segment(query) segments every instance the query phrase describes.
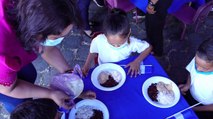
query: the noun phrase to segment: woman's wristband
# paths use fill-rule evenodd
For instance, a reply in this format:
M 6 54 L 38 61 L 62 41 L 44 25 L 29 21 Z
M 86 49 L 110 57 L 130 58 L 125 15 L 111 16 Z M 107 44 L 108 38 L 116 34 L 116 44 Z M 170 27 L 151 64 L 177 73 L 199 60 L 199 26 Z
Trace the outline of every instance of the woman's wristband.
M 73 71 L 73 69 L 69 69 L 64 72 L 65 73 L 72 73 Z

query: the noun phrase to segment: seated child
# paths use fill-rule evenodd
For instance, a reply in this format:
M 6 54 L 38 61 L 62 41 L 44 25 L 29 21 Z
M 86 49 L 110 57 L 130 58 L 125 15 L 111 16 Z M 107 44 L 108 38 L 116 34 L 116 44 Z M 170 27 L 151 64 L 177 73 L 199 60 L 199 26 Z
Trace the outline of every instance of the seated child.
M 11 113 L 10 118 L 11 119 L 60 119 L 61 117 L 61 113 L 57 111 L 59 107 L 52 100 L 48 99 L 37 99 L 33 100 L 29 100 L 25 102 L 24 102 L 17 106 L 13 112 Z M 77 98 L 83 98 L 81 99 L 90 98 L 96 98 L 96 94 L 95 93 L 91 91 L 88 91 L 83 93 Z
M 110 62 L 117 62 L 123 60 L 127 58 L 134 52 L 140 53 L 140 54 L 134 61 L 129 63 L 126 67 L 129 67 L 128 73 L 132 76 L 137 76 L 140 71 L 140 64 L 143 59 L 151 52 L 152 48 L 146 41 L 141 40 L 134 37 L 130 36 L 131 32 L 131 30 L 129 22 L 127 15 L 124 11 L 115 8 L 110 12 L 104 20 L 103 23 L 103 34 L 101 34 L 97 36 L 92 40 L 90 48 L 90 52 L 88 56 L 85 64 L 82 69 L 85 76 L 87 74 L 89 69 L 90 69 L 91 62 L 97 54 L 98 56 L 98 63 L 100 64 Z
M 213 116 L 213 39 L 208 39 L 210 40 L 206 40 L 202 43 L 201 44 L 197 50 L 195 57 L 192 60 L 188 65 L 186 68 L 188 70 L 189 74 L 188 79 L 186 82 L 186 84 L 180 84 L 179 87 L 182 93 L 185 95 L 188 90 L 190 89 L 191 96 L 198 102 L 193 103 L 201 102 L 202 104 L 201 106 L 197 106 L 192 109 L 196 112 L 199 117 L 205 113 L 209 115 L 210 113 L 211 115 L 209 118 L 212 118 Z M 200 117 L 201 119 L 203 118 L 207 119 L 208 117 Z M 190 100 L 189 103 L 193 101 L 191 100 Z

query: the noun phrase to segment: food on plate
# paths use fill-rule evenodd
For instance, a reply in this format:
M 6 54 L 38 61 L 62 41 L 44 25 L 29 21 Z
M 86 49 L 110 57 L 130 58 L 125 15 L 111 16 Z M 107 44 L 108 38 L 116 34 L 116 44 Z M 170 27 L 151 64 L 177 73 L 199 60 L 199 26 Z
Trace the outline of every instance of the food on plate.
M 101 86 L 108 87 L 113 87 L 117 85 L 118 85 L 121 80 L 122 77 L 121 76 L 120 72 L 116 71 L 117 70 L 114 70 L 110 71 L 103 71 L 99 74 L 98 79 L 99 82 Z
M 152 101 L 158 101 L 157 98 L 158 93 L 157 86 L 156 88 L 157 83 L 153 83 L 149 86 L 148 90 L 148 94 Z
M 79 107 L 76 113 L 75 114 L 75 119 L 103 119 L 103 112 L 101 110 L 95 109 L 95 107 L 87 105 L 82 105 L 84 106 Z
M 155 101 L 165 105 L 173 103 L 173 102 L 175 99 L 174 91 L 172 89 L 172 83 L 168 84 L 165 83 L 161 81 L 157 83 L 153 83 L 149 86 L 148 90 L 148 94 L 152 101 Z

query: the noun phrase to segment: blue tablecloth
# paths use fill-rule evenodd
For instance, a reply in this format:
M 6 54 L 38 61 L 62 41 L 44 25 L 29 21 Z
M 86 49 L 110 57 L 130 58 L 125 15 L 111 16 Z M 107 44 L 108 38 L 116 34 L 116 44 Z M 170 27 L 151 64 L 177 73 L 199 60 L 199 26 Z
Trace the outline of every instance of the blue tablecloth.
M 205 0 L 173 0 L 173 1 L 169 9 L 168 8 L 168 13 L 172 13 L 176 11 L 183 5 L 187 3 L 192 2 L 196 3 L 197 6 L 199 6 L 205 3 Z M 130 0 L 134 5 L 146 13 L 146 7 L 148 4 L 148 0 Z
M 110 119 L 163 119 L 189 106 L 188 104 L 183 97 L 182 95 L 180 98 L 180 102 L 179 100 L 178 104 L 173 107 L 169 108 L 159 108 L 152 105 L 146 101 L 142 94 L 142 86 L 145 80 L 153 76 L 161 76 L 168 77 L 164 70 L 163 69 L 153 56 L 149 55 L 144 61 L 145 66 L 146 65 L 153 65 L 153 73 L 151 74 L 147 74 L 141 75 L 137 77 L 132 78 L 129 76 L 127 76 L 126 80 L 123 86 L 116 90 L 112 91 L 102 91 L 93 86 L 92 82 L 91 81 L 91 75 L 92 69 L 89 74 L 84 80 L 85 90 L 91 90 L 95 91 L 97 95 L 97 99 L 103 102 L 108 108 L 110 115 Z M 182 113 L 184 115 L 185 119 L 197 119 L 197 117 L 194 112 L 190 109 Z M 131 57 L 118 63 L 116 64 L 126 64 L 131 61 L 136 57 Z M 126 68 L 125 71 L 127 72 Z

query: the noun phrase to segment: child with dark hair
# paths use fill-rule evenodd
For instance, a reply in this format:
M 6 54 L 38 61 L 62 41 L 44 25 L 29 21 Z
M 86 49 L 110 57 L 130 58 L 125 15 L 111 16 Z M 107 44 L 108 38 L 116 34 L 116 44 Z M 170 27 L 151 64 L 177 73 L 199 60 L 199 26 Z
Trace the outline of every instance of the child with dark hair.
M 188 96 L 191 93 L 192 98 L 189 96 L 185 98 L 187 99 L 193 99 L 193 98 L 197 101 L 189 101 L 189 103 L 193 102 L 191 103 L 201 102 L 202 104 L 203 105 L 199 106 L 193 108 L 197 113 L 198 116 L 202 116 L 199 118 L 204 119 L 212 118 L 213 116 L 213 70 L 213 39 L 208 39 L 210 40 L 206 40 L 202 43 L 201 44 L 197 50 L 195 57 L 192 60 L 188 65 L 186 68 L 189 72 L 190 73 L 186 82 L 186 84 L 180 84 L 179 87 L 181 91 L 185 96 L 186 92 Z M 208 116 L 203 117 L 206 113 Z M 188 92 L 187 92 L 190 88 L 190 93 Z
M 11 112 L 10 119 L 59 119 L 61 116 L 61 112 L 58 111 L 59 107 L 58 106 L 54 101 L 47 99 L 37 99 L 33 100 L 29 100 L 18 105 L 12 113 Z M 88 91 L 81 93 L 81 95 L 74 101 L 78 101 L 84 99 L 91 99 L 96 98 L 96 94 L 94 92 L 90 91 Z
M 37 72 L 35 68 L 31 62 L 37 58 L 36 53 L 40 53 L 43 59 L 48 63 L 54 67 L 61 73 L 63 73 L 70 70 L 71 68 L 66 61 L 60 51 L 55 45 L 59 44 L 70 31 L 73 25 L 79 25 L 80 20 L 78 16 L 78 11 L 76 8 L 76 4 L 74 0 L 0 0 L 0 73 L 0 102 L 2 102 L 4 107 L 10 112 L 15 108 L 15 106 L 29 98 L 46 98 L 51 99 L 58 105 L 67 109 L 71 108 L 71 106 L 64 103 L 68 100 L 72 100 L 69 96 L 62 92 L 38 86 L 33 84 L 36 79 Z M 14 13 L 14 18 L 18 17 L 17 24 L 10 24 L 15 19 L 11 19 L 11 15 L 7 13 Z M 17 9 L 13 12 L 9 12 L 13 7 Z M 19 2 L 16 4 L 10 2 L 15 2 Z
M 47 99 L 36 99 L 34 100 L 29 100 L 25 102 L 24 102 L 17 106 L 13 112 L 11 113 L 10 118 L 11 119 L 55 119 L 55 118 L 57 115 L 57 111 L 58 107 L 54 102 L 54 101 Z
M 90 67 L 91 62 L 98 53 L 98 63 L 100 64 L 110 62 L 117 62 L 127 58 L 134 52 L 140 53 L 140 54 L 134 61 L 129 63 L 126 67 L 129 67 L 128 75 L 129 74 L 132 76 L 137 76 L 139 71 L 140 71 L 140 64 L 143 59 L 150 53 L 152 49 L 151 47 L 146 41 L 140 40 L 134 37 L 130 36 L 131 32 L 129 21 L 126 14 L 123 10 L 117 9 L 112 9 L 103 22 L 103 31 L 104 33 L 97 36 L 93 39 L 90 48 L 90 52 L 88 56 L 85 64 L 83 68 L 83 71 L 85 75 L 86 75 Z

